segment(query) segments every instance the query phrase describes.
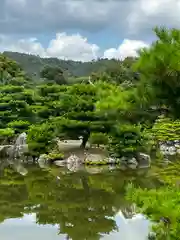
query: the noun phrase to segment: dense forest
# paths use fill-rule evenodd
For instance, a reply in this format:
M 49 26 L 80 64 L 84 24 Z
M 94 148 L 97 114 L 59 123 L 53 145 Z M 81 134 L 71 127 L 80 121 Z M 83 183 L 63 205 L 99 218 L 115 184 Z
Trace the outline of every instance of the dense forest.
M 121 63 L 121 61 L 114 59 L 109 60 L 107 59 L 100 59 L 89 62 L 84 62 L 69 60 L 62 60 L 55 58 L 41 58 L 41 57 L 29 54 L 14 52 L 7 52 L 7 51 L 2 54 L 9 58 L 10 58 L 20 64 L 24 71 L 32 78 L 39 80 L 41 76 L 40 71 L 46 66 L 56 67 L 59 66 L 63 71 L 65 76 L 71 80 L 71 77 L 75 78 L 77 82 L 79 78 L 79 81 L 83 80 L 82 77 L 86 77 L 91 75 L 93 73 L 98 72 L 102 72 L 108 68 L 111 67 L 119 66 Z
M 158 148 L 164 142 L 177 143 L 180 139 L 180 61 L 180 52 L 179 48 L 180 40 L 180 31 L 176 29 L 154 28 L 157 39 L 148 49 L 141 50 L 138 58 L 127 58 L 123 61 L 113 60 L 100 60 L 89 63 L 84 63 L 54 59 L 44 59 L 34 56 L 16 53 L 5 53 L 0 55 L 0 138 L 1 144 L 10 144 L 20 132 L 27 132 L 27 138 L 31 156 L 38 156 L 44 153 L 48 154 L 55 153 L 61 155 L 56 148 L 56 139 L 78 139 L 82 136 L 82 149 L 86 146 L 88 140 L 100 144 L 104 144 L 112 157 L 121 160 L 136 157 L 139 152 L 150 153 L 154 148 Z M 144 190 L 129 186 L 129 197 L 135 202 L 147 216 L 155 222 L 156 239 L 177 239 L 180 234 L 180 223 L 179 188 L 176 182 L 178 178 L 178 162 L 175 166 L 171 166 L 171 171 L 167 170 L 166 178 L 162 173 L 162 180 L 166 185 L 157 190 Z M 167 221 L 160 221 L 163 217 Z M 39 76 L 40 81 L 36 81 Z M 77 81 L 77 77 L 82 79 Z M 173 172 L 174 176 L 170 177 Z

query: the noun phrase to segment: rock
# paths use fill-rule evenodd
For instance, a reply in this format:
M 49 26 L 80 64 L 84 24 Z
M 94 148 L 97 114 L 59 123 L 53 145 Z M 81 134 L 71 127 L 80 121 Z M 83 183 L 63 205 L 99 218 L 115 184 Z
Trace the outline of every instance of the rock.
M 149 155 L 144 153 L 139 153 L 137 159 L 138 157 L 137 161 L 138 159 L 139 166 L 140 168 L 149 167 L 150 167 L 151 163 L 151 159 Z
M 29 150 L 28 149 L 28 145 L 26 144 L 26 140 L 27 136 L 26 133 L 23 133 L 19 135 L 14 145 L 8 145 L 0 146 L 0 155 L 1 159 L 3 157 L 8 157 L 14 159 L 23 157 L 26 152 L 27 154 Z
M 171 152 L 174 151 L 172 152 L 176 151 L 176 150 L 175 146 L 171 146 L 170 148 L 169 146 L 169 151 Z
M 169 147 L 167 145 L 163 144 L 161 144 L 160 147 L 160 151 L 164 151 Z
M 176 148 L 180 148 L 180 144 L 179 143 L 175 143 L 174 145 Z
M 10 145 L 3 145 L 5 146 L 0 146 L 0 158 L 5 158 L 9 156 L 8 152 L 9 150 L 9 148 L 13 147 Z
M 108 168 L 110 171 L 117 169 L 117 166 L 115 165 L 109 165 Z
M 86 167 L 85 169 L 88 173 L 93 174 L 97 174 L 102 172 L 104 170 L 100 167 L 94 167 L 96 166 L 92 167 Z
M 175 143 L 172 141 L 166 141 L 166 142 L 168 146 L 171 146 Z
M 68 170 L 74 172 L 78 171 L 80 167 L 82 162 L 79 157 L 78 157 L 75 155 L 70 155 L 70 157 L 69 157 L 64 161 L 66 161 Z
M 86 163 L 84 164 L 92 164 L 96 165 L 101 164 L 108 164 L 108 162 L 109 164 L 108 159 L 103 158 L 105 157 L 99 154 L 86 154 L 86 157 L 84 162 Z
M 77 162 L 81 162 L 80 158 L 75 155 L 70 155 L 70 157 L 68 157 L 65 161 L 68 163 Z
M 24 176 L 27 175 L 28 171 L 23 165 L 19 164 L 16 166 L 15 167 L 17 172 Z
M 38 160 L 38 163 L 41 169 L 42 168 L 47 168 L 48 158 L 47 160 L 47 155 L 46 154 L 42 154 L 42 156 L 41 154 Z
M 177 153 L 180 154 L 180 149 L 177 149 Z
M 128 160 L 128 158 L 124 156 L 120 159 L 121 163 L 126 163 Z
M 174 146 L 170 146 L 172 147 L 169 147 L 168 151 L 169 149 L 169 155 L 175 155 L 176 153 L 176 148 Z
M 64 166 L 65 166 L 67 162 L 66 160 L 57 160 L 53 162 L 56 166 L 61 166 L 59 167 Z
M 108 163 L 110 164 L 114 164 L 118 161 L 114 158 L 109 157 L 107 160 Z
M 78 171 L 78 169 L 79 171 L 82 165 L 80 163 L 76 162 L 70 162 L 72 163 L 67 163 L 67 167 L 69 171 L 74 172 Z
M 128 159 L 128 163 L 127 163 L 129 168 L 134 169 L 136 169 L 138 165 L 138 163 L 136 159 L 137 158 L 130 158 L 132 159 Z
M 26 145 L 27 136 L 28 135 L 24 132 L 20 134 L 17 139 L 15 143 L 15 146 L 24 145 Z

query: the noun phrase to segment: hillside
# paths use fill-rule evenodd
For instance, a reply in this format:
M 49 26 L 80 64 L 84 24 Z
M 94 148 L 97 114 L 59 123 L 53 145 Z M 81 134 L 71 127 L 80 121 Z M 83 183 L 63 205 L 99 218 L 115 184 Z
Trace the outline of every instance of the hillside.
M 93 72 L 97 72 L 104 69 L 112 65 L 116 62 L 120 62 L 116 60 L 100 59 L 96 61 L 86 62 L 80 62 L 69 60 L 62 60 L 55 58 L 42 58 L 38 56 L 27 54 L 15 52 L 4 52 L 3 54 L 8 57 L 14 60 L 20 64 L 24 71 L 28 73 L 29 75 L 35 77 L 33 78 L 38 78 L 41 70 L 45 65 L 55 66 L 59 66 L 65 71 L 66 71 L 69 76 L 73 76 L 77 77 L 88 76 Z

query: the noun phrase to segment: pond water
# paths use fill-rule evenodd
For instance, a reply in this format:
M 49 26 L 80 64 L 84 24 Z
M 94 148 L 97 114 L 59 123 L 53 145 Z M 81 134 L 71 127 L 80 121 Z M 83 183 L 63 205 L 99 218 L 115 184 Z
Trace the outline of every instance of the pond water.
M 36 165 L 25 165 L 26 171 L 23 170 L 24 175 L 20 174 L 19 168 L 8 166 L 1 168 L 0 177 L 0 240 L 29 240 L 33 239 L 56 240 L 70 239 L 77 240 L 97 240 L 101 239 L 120 240 L 146 240 L 150 224 L 148 220 L 140 214 L 136 214 L 134 205 L 125 199 L 126 186 L 130 181 L 143 188 L 154 188 L 158 186 L 158 180 L 152 177 L 147 170 L 141 170 L 137 172 L 128 172 L 124 173 L 117 169 L 112 170 L 105 168 L 95 168 L 82 169 L 76 172 L 70 172 L 67 168 L 50 167 L 43 169 Z

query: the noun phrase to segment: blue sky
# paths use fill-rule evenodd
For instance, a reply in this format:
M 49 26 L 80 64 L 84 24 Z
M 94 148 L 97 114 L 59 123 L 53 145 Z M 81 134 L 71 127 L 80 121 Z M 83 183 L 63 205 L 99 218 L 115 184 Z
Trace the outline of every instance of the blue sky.
M 127 56 L 134 56 L 139 48 L 148 46 L 154 39 L 154 35 L 152 29 L 155 25 L 161 26 L 174 27 L 179 28 L 180 24 L 180 0 L 12 0 L 1 0 L 0 15 L 0 51 L 8 50 L 36 54 L 45 57 L 56 57 L 64 59 L 69 59 L 87 61 L 91 60 L 97 57 L 119 58 L 123 58 Z

